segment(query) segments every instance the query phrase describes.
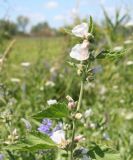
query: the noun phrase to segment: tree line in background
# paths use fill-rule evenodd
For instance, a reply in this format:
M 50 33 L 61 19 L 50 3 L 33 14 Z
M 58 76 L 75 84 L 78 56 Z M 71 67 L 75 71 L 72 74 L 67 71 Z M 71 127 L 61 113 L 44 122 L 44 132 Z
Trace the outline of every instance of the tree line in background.
M 53 28 L 47 23 L 49 22 L 43 22 L 37 23 L 37 24 L 30 27 L 30 19 L 28 17 L 24 16 L 18 16 L 16 20 L 16 22 L 14 22 L 10 20 L 1 19 L 0 22 L 0 44 L 2 44 L 3 39 L 8 39 L 14 36 L 18 36 L 35 37 L 47 37 L 60 36 L 66 34 L 63 28 L 63 31 L 62 28 L 58 29 Z M 120 37 L 125 37 L 125 38 L 132 35 L 133 31 L 133 23 L 130 22 L 131 19 L 129 13 L 127 12 L 122 14 L 120 9 L 116 9 L 114 14 L 114 18 L 110 17 L 110 16 L 104 8 L 102 8 L 104 16 L 104 18 L 100 26 L 96 21 L 95 23 L 95 27 L 94 29 L 96 33 L 100 33 L 96 35 L 93 35 L 98 37 L 95 39 L 98 39 L 104 36 L 107 41 L 108 44 L 111 48 L 113 42 L 114 44 L 116 40 L 117 41 L 118 41 L 122 38 Z M 80 23 L 80 21 L 86 21 L 86 19 L 83 19 L 81 20 L 80 17 L 76 17 L 73 21 L 73 25 Z M 72 25 L 68 25 L 68 26 L 63 27 L 66 28 L 69 30 L 72 26 Z
M 27 17 L 23 16 L 18 16 L 16 20 L 16 23 L 10 20 L 0 19 L 0 34 L 2 38 L 10 38 L 10 37 L 18 35 L 19 36 L 53 36 L 57 35 L 57 30 L 53 28 L 51 28 L 47 22 L 41 22 L 31 27 L 30 31 L 28 32 L 27 32 L 30 21 L 31 20 Z

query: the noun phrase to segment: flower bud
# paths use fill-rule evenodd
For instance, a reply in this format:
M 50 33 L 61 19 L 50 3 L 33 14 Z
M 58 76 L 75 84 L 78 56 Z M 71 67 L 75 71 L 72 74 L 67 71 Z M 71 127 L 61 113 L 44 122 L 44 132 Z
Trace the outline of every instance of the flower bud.
M 70 110 L 74 109 L 76 105 L 74 101 L 73 102 L 69 102 L 68 105 L 68 109 L 70 109 Z
M 76 104 L 72 98 L 72 96 L 71 98 L 68 94 L 66 97 L 66 98 L 68 101 L 68 109 L 72 110 L 73 109 L 76 107 Z
M 79 75 L 79 77 L 82 73 L 82 72 L 79 68 L 77 71 L 77 75 Z
M 70 97 L 68 94 L 66 97 L 66 98 L 69 102 L 71 101 L 75 101 L 71 98 L 73 97 Z
M 76 142 L 84 141 L 85 139 L 83 135 L 79 135 L 75 137 L 74 140 Z
M 70 129 L 70 125 L 69 124 L 65 124 L 63 128 L 65 130 L 66 130 Z
M 82 118 L 82 114 L 80 113 L 76 113 L 75 116 L 76 119 L 80 120 Z

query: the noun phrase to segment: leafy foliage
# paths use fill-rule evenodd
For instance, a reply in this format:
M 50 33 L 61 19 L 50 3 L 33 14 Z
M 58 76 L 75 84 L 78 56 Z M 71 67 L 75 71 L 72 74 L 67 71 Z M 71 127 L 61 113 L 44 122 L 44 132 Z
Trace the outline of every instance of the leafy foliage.
M 34 119 L 38 119 L 39 121 L 39 119 L 48 118 L 54 119 L 68 117 L 69 116 L 69 112 L 67 108 L 66 104 L 62 103 L 57 103 L 59 104 L 54 104 L 42 111 L 32 116 Z
M 46 135 L 39 132 L 32 132 L 34 133 L 29 133 L 25 139 L 20 141 L 19 143 L 13 145 L 9 145 L 9 146 L 4 148 L 4 149 L 15 150 L 30 151 L 38 150 L 43 149 L 48 149 L 57 148 L 56 144 L 49 138 L 50 137 Z

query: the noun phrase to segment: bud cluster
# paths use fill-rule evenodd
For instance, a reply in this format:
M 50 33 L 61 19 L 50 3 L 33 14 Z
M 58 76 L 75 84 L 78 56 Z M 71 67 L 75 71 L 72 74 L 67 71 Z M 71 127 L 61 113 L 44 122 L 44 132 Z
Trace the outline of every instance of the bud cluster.
M 68 109 L 71 110 L 75 109 L 76 105 L 76 103 L 72 98 L 71 96 L 70 98 L 69 94 L 68 96 L 66 96 L 67 101 L 68 99 Z
M 13 144 L 17 143 L 17 142 L 19 138 L 16 127 L 9 136 L 8 134 L 8 137 L 6 141 L 3 143 L 10 145 L 8 144 Z

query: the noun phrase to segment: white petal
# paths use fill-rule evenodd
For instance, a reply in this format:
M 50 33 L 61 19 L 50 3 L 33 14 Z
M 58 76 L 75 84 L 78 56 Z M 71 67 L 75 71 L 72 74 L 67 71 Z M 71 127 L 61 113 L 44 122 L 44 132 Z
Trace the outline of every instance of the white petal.
M 92 109 L 91 108 L 87 110 L 86 110 L 84 114 L 85 119 L 86 118 L 91 116 L 92 114 Z
M 88 24 L 86 23 L 81 23 L 81 24 L 76 26 L 76 27 L 73 28 L 72 32 L 75 36 L 80 37 L 82 38 L 87 36 L 88 34 Z
M 53 132 L 53 133 L 51 137 L 51 138 L 56 144 L 60 144 L 65 141 L 65 132 L 63 130 L 59 130 L 55 132 Z
M 21 66 L 25 67 L 29 67 L 30 66 L 30 62 L 23 62 L 22 61 Z
M 48 106 L 49 105 L 53 105 L 57 103 L 57 100 L 53 99 L 51 99 L 47 101 Z
M 75 59 L 80 61 L 87 60 L 89 57 L 88 47 L 88 43 L 86 42 L 81 43 L 83 44 L 78 44 L 73 47 L 71 51 L 70 56 L 71 57 Z

